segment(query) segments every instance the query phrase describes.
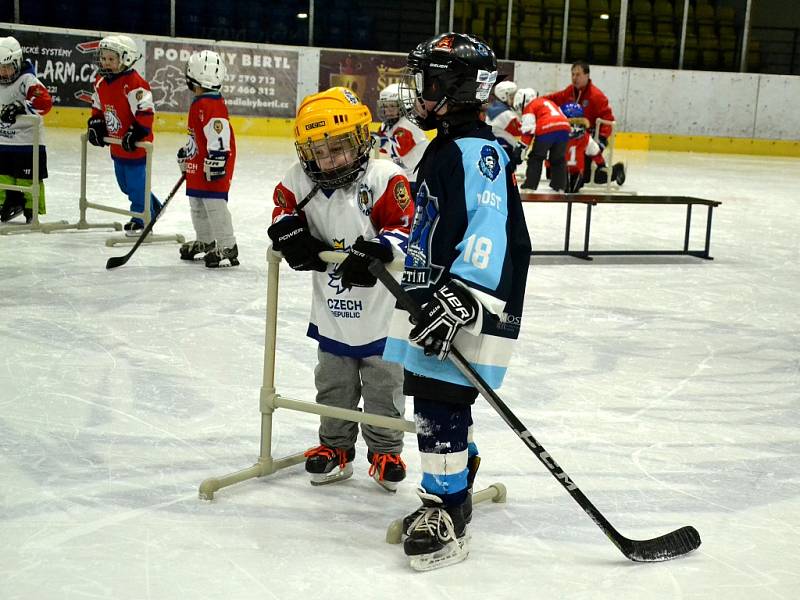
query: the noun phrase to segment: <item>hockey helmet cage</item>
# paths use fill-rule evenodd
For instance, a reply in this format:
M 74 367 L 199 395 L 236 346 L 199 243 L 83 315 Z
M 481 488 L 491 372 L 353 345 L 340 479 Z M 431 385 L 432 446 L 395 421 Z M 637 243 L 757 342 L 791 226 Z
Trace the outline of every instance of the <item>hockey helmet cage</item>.
M 422 101 L 437 102 L 431 113 L 435 113 L 447 103 L 454 106 L 478 108 L 488 100 L 490 93 L 498 78 L 496 57 L 491 48 L 478 37 L 468 34 L 450 32 L 438 35 L 418 45 L 416 49 L 409 54 L 407 59 L 408 77 L 405 84 L 413 91 L 412 99 L 421 105 Z M 408 116 L 420 124 L 423 128 L 432 129 L 430 119 L 424 118 L 412 111 Z M 401 88 L 401 99 L 405 96 Z
M 521 114 L 525 107 L 533 100 L 538 97 L 538 92 L 532 88 L 521 88 L 515 93 L 512 107 L 517 114 Z
M 111 35 L 100 40 L 98 47 L 98 62 L 101 51 L 106 50 L 114 52 L 118 55 L 120 63 L 121 71 L 131 68 L 141 56 L 138 47 L 131 37 L 124 35 Z M 108 72 L 101 67 L 101 74 L 106 75 L 113 74 Z
M 400 96 L 400 87 L 399 83 L 391 83 L 380 91 L 377 103 L 377 116 L 380 121 L 392 124 L 396 122 L 401 117 Z
M 0 66 L 11 65 L 13 69 L 12 75 L 0 76 L 0 83 L 11 83 L 20 75 L 22 67 L 22 50 L 18 41 L 12 36 L 0 38 Z
M 561 110 L 567 118 L 580 118 L 584 117 L 584 111 L 581 105 L 577 103 L 572 102 L 563 104 L 560 108 Z
M 226 66 L 223 58 L 216 52 L 208 50 L 193 53 L 189 58 L 186 65 L 185 76 L 189 89 L 193 90 L 195 85 L 211 90 L 220 90 L 225 80 L 227 72 Z
M 325 189 L 335 189 L 346 186 L 356 180 L 369 159 L 371 144 L 369 128 L 372 118 L 370 111 L 349 88 L 334 87 L 327 90 L 305 97 L 298 110 L 294 128 L 295 146 L 302 167 L 310 179 Z
M 502 81 L 497 83 L 494 89 L 494 96 L 500 101 L 509 106 L 512 105 L 514 96 L 518 88 L 516 83 L 512 81 Z

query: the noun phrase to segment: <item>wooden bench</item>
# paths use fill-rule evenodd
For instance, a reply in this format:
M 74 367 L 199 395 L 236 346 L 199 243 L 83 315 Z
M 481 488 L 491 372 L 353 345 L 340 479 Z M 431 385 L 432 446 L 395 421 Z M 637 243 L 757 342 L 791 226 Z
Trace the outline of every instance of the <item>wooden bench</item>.
M 546 193 L 521 193 L 522 202 L 539 203 L 567 203 L 564 249 L 560 250 L 534 250 L 531 255 L 567 255 L 591 261 L 591 255 L 684 255 L 713 260 L 709 253 L 713 209 L 722 202 L 692 197 L 660 196 L 625 196 L 606 194 L 568 194 Z M 657 205 L 686 205 L 686 217 L 683 250 L 591 250 L 589 245 L 592 208 L 602 204 L 640 205 L 644 204 Z M 705 245 L 702 250 L 689 250 L 689 244 L 693 205 L 707 206 Z M 584 242 L 582 250 L 570 250 L 570 238 L 573 203 L 586 205 L 586 213 L 584 229 Z

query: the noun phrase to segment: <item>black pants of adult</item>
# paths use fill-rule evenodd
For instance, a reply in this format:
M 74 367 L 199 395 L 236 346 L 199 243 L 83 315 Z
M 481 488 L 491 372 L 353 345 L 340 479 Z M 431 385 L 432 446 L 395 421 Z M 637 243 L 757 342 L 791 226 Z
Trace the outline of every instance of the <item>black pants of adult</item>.
M 556 190 L 565 190 L 567 181 L 566 161 L 565 157 L 569 132 L 565 131 L 560 131 L 548 134 L 540 135 L 535 138 L 533 147 L 527 159 L 525 188 L 536 190 L 541 177 L 543 164 L 546 159 L 550 162 L 551 175 L 550 180 L 550 187 Z

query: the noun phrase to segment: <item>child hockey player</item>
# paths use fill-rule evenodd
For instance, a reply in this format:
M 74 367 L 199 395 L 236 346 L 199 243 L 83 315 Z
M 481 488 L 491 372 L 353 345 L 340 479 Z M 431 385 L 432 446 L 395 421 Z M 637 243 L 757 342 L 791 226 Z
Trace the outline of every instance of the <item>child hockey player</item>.
M 2 133 L 0 140 L 0 184 L 28 186 L 32 183 L 33 134 L 35 125 L 28 122 L 17 121 L 18 115 L 33 114 L 44 115 L 52 108 L 52 100 L 45 86 L 38 80 L 32 62 L 23 59 L 22 47 L 14 37 L 0 38 L 0 118 Z M 6 222 L 23 212 L 27 223 L 32 221 L 33 213 L 32 194 L 0 189 L 0 221 Z M 47 161 L 43 122 L 38 123 L 39 131 L 39 181 L 47 178 Z M 45 195 L 44 186 L 40 184 L 38 214 L 45 214 Z
M 568 176 L 567 192 L 574 193 L 579 191 L 586 181 L 585 176 L 590 170 L 585 168 L 585 158 L 589 157 L 597 166 L 595 173 L 595 183 L 606 184 L 608 175 L 601 148 L 591 135 L 589 131 L 589 121 L 585 118 L 583 109 L 578 103 L 569 103 L 561 106 L 561 110 L 568 119 L 572 128 L 566 150 L 566 161 Z M 624 167 L 622 163 L 617 163 L 612 169 L 612 178 L 620 187 L 625 181 Z
M 187 63 L 185 75 L 188 87 L 195 95 L 188 116 L 188 143 L 178 151 L 178 162 L 182 171 L 186 173 L 186 192 L 190 202 L 192 222 L 196 233 L 196 240 L 183 244 L 180 249 L 180 257 L 184 260 L 193 260 L 198 254 L 202 254 L 206 267 L 239 266 L 238 251 L 227 201 L 236 155 L 236 147 L 234 133 L 228 118 L 228 111 L 220 90 L 226 76 L 226 66 L 221 56 L 216 52 L 205 50 L 191 55 Z
M 380 93 L 377 105 L 378 117 L 382 122 L 377 134 L 380 154 L 389 158 L 404 170 L 411 186 L 412 194 L 416 192 L 416 178 L 415 169 L 429 142 L 424 132 L 415 124 L 402 115 L 399 94 L 399 84 L 393 83 L 384 88 Z
M 533 88 L 522 88 L 517 91 L 514 98 L 514 110 L 520 115 L 522 136 L 514 152 L 513 160 L 518 164 L 522 162 L 520 158 L 528 146 L 533 145 L 527 157 L 526 176 L 521 188 L 529 190 L 537 190 L 545 158 L 549 160 L 551 168 L 550 188 L 563 192 L 566 188 L 566 170 L 565 159 L 566 147 L 571 128 L 569 122 L 557 105 L 544 97 L 540 98 Z
M 153 140 L 152 127 L 154 116 L 154 105 L 149 85 L 133 67 L 141 55 L 135 43 L 130 37 L 123 35 L 113 35 L 101 39 L 98 50 L 99 74 L 94 86 L 92 113 L 88 121 L 88 141 L 94 146 L 105 146 L 104 137 L 120 139 L 122 145 L 112 144 L 110 151 L 119 188 L 129 199 L 131 212 L 144 213 L 145 159 L 145 150 L 136 146 L 137 142 Z M 137 235 L 143 228 L 143 220 L 133 216 L 123 229 L 131 235 Z M 160 202 L 151 194 L 151 218 L 161 210 Z
M 455 339 L 461 352 L 494 389 L 500 387 L 520 325 L 531 246 L 512 165 L 487 125 L 480 120 L 479 112 L 497 78 L 497 63 L 493 51 L 482 41 L 468 34 L 445 33 L 424 42 L 408 55 L 409 80 L 401 89 L 401 95 L 414 94 L 414 117 L 422 128 L 438 130 L 418 169 L 419 188 L 402 285 L 422 308 L 423 318 L 411 325 L 407 313 L 395 310 L 383 358 L 404 364 L 404 393 L 414 398 L 414 415 L 423 473 L 419 494 L 423 506 L 403 519 L 405 534 L 404 550 L 413 569 L 427 570 L 458 562 L 468 557 L 468 527 L 472 514 L 471 483 L 477 467 L 477 449 L 471 439 L 471 406 L 479 393 L 447 358 Z
M 298 109 L 294 132 L 299 162 L 292 166 L 274 190 L 273 222 L 267 231 L 275 250 L 280 251 L 293 270 L 314 272 L 311 317 L 307 335 L 319 341 L 315 377 L 318 403 L 355 410 L 363 397 L 365 412 L 399 418 L 404 413 L 403 372 L 400 365 L 386 362 L 381 357 L 395 300 L 366 268 L 375 257 L 386 263 L 404 255 L 413 208 L 408 181 L 400 168 L 389 160 L 370 160 L 371 143 L 369 125 L 372 119 L 369 109 L 347 88 L 337 87 L 306 97 Z M 312 486 L 350 478 L 358 431 L 357 423 L 328 417 L 320 417 L 319 445 L 306 452 L 305 470 L 310 473 Z M 403 432 L 364 424 L 361 429 L 368 449 L 369 473 L 384 488 L 394 490 L 407 472 L 401 457 Z M 330 248 L 347 249 L 350 255 L 335 269 L 320 260 L 317 253 Z
M 496 84 L 493 94 L 496 100 L 489 105 L 486 114 L 486 122 L 492 127 L 492 131 L 501 146 L 510 157 L 521 133 L 519 117 L 512 108 L 514 95 L 517 90 L 517 85 L 512 81 L 503 81 Z

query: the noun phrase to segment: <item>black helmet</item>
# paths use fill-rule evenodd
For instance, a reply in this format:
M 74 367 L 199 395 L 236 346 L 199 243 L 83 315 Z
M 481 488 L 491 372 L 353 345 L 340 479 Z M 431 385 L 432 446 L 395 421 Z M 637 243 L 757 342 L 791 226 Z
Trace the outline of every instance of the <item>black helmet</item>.
M 477 108 L 487 101 L 497 78 L 497 63 L 494 51 L 484 42 L 473 35 L 452 32 L 438 35 L 420 44 L 408 56 L 407 61 L 409 76 L 404 85 L 401 84 L 401 96 L 410 95 L 408 99 L 420 103 L 424 100 L 438 102 L 434 112 L 449 102 L 455 108 Z M 423 118 L 417 114 L 406 115 L 419 123 Z M 429 130 L 432 123 L 419 124 Z M 400 104 L 414 105 L 414 102 L 404 102 Z

